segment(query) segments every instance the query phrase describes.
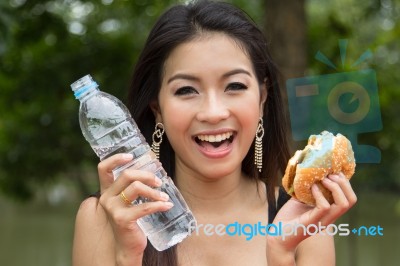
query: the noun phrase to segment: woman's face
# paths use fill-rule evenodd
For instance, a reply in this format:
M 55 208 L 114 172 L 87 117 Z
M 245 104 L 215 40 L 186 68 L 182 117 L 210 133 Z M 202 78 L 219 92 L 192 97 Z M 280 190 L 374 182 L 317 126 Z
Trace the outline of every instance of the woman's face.
M 175 152 L 177 173 L 182 172 L 197 177 L 213 179 L 241 171 L 241 164 L 255 137 L 259 119 L 262 114 L 262 107 L 266 97 L 266 90 L 263 84 L 260 96 L 260 86 L 256 78 L 251 61 L 241 48 L 229 37 L 221 33 L 208 33 L 207 35 L 189 42 L 182 44 L 175 48 L 166 61 L 157 110 L 157 122 L 162 122 L 169 140 Z

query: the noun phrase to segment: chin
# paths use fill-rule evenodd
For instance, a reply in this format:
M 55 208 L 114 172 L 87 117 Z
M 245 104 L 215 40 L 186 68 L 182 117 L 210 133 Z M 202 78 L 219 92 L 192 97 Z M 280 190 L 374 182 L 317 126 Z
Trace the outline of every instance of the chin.
M 228 176 L 230 176 L 237 173 L 240 175 L 241 171 L 241 164 L 239 168 L 226 165 L 226 164 L 217 165 L 213 164 L 210 164 L 206 167 L 204 167 L 199 170 L 199 174 L 204 177 L 208 179 L 216 180 L 218 179 L 222 179 Z

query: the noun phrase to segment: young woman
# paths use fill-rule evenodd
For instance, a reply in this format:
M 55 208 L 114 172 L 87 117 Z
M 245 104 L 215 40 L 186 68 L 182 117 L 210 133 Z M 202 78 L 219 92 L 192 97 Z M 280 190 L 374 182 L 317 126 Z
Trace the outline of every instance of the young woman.
M 349 182 L 341 175 L 330 175 L 321 183 L 333 193 L 335 202 L 330 205 L 316 187 L 311 188 L 316 201 L 316 207 L 310 207 L 291 199 L 286 202 L 284 192 L 278 189 L 278 179 L 285 169 L 289 156 L 286 127 L 275 68 L 268 53 L 266 42 L 261 32 L 244 13 L 231 5 L 219 2 L 200 1 L 185 5 L 174 6 L 160 17 L 150 34 L 135 69 L 130 92 L 130 111 L 150 144 L 154 130 L 162 124 L 165 131 L 160 149 L 160 159 L 163 165 L 183 195 L 199 224 L 227 224 L 235 222 L 241 224 L 274 223 L 311 225 L 320 223 L 323 227 L 332 223 L 356 203 L 356 197 Z M 119 154 L 102 161 L 98 166 L 100 185 L 100 197 L 90 197 L 82 203 L 77 215 L 73 254 L 74 265 L 242 265 L 335 265 L 333 237 L 323 232 L 306 236 L 302 232 L 285 237 L 256 235 L 249 241 L 244 236 L 214 235 L 209 236 L 200 230 L 177 245 L 163 252 L 157 252 L 150 244 L 135 221 L 141 217 L 151 213 L 168 210 L 172 207 L 164 196 L 151 187 L 160 186 L 160 182 L 150 172 L 128 169 L 113 183 L 112 169 L 131 160 L 131 155 Z M 151 198 L 152 202 L 134 206 L 126 204 L 120 196 L 122 192 L 130 201 L 140 196 Z M 262 145 L 261 152 L 254 147 Z

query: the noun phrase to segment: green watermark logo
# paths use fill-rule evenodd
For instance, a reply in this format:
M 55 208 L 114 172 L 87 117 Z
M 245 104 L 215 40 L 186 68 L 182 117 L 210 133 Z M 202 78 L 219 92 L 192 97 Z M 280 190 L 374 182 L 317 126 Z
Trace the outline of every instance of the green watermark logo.
M 382 123 L 377 82 L 376 73 L 373 69 L 360 69 L 362 70 L 347 71 L 330 74 L 289 79 L 286 84 L 293 140 L 299 141 L 308 139 L 309 135 L 317 134 L 325 130 L 335 133 L 340 133 L 344 135 L 351 141 L 357 163 L 379 163 L 381 160 L 381 153 L 379 149 L 371 145 L 359 145 L 357 139 L 359 133 L 376 132 L 382 130 Z M 345 68 L 347 45 L 347 40 L 339 40 L 339 44 L 342 66 L 343 70 Z M 367 59 L 372 57 L 372 52 L 368 49 L 349 67 L 353 69 Z M 338 71 L 338 67 L 333 63 L 322 53 L 318 52 L 315 57 L 319 61 Z

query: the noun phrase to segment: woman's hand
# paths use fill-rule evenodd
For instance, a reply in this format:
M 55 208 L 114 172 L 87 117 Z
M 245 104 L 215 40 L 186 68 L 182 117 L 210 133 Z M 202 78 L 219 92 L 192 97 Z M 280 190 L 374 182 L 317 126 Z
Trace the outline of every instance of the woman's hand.
M 114 181 L 112 170 L 132 160 L 132 155 L 128 154 L 117 154 L 99 163 L 98 168 L 101 195 L 99 201 L 101 206 L 104 210 L 112 227 L 116 244 L 115 251 L 117 262 L 123 264 L 126 262 L 131 265 L 135 261 L 141 260 L 145 248 L 147 244 L 147 240 L 145 235 L 136 222 L 139 218 L 156 212 L 169 210 L 173 205 L 168 200 L 168 195 L 153 188 L 162 186 L 162 181 L 150 172 L 129 168 L 123 171 L 118 178 Z M 154 201 L 136 205 L 129 204 L 140 196 L 148 198 Z
M 357 198 L 350 184 L 349 180 L 346 179 L 343 174 L 332 174 L 322 180 L 322 185 L 332 192 L 334 202 L 330 205 L 316 185 L 312 185 L 312 193 L 316 201 L 316 206 L 312 207 L 304 204 L 294 199 L 290 199 L 281 209 L 275 218 L 273 223 L 277 225 L 281 222 L 284 236 L 273 236 L 269 235 L 267 239 L 268 243 L 268 261 L 272 263 L 268 265 L 282 265 L 278 262 L 290 263 L 294 265 L 294 260 L 295 250 L 301 241 L 316 233 L 311 231 L 315 226 L 323 228 L 333 223 L 356 203 Z M 303 226 L 306 228 L 310 225 L 314 225 L 309 227 L 309 234 L 303 231 Z M 299 227 L 295 228 L 296 225 L 303 225 Z

